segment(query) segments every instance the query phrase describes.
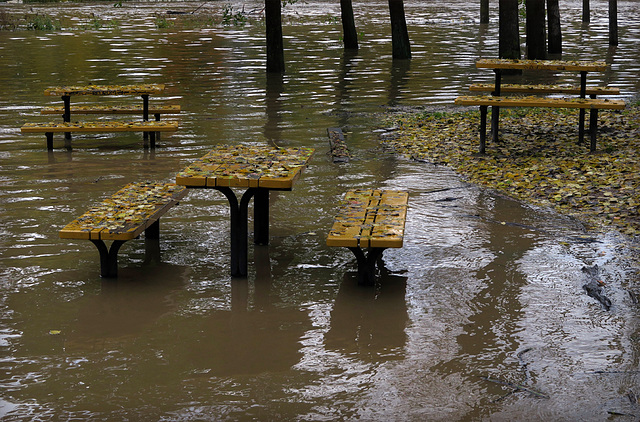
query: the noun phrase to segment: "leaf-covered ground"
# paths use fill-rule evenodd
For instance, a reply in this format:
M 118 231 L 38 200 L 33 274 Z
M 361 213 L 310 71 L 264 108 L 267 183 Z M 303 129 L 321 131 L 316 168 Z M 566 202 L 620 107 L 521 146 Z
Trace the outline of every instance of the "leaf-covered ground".
M 489 132 L 485 156 L 477 154 L 479 145 L 479 111 L 459 112 L 412 113 L 394 117 L 392 123 L 396 130 L 382 141 L 400 154 L 416 159 L 449 166 L 472 182 L 499 190 L 511 196 L 536 205 L 552 207 L 563 213 L 574 216 L 585 224 L 588 229 L 596 231 L 613 229 L 630 236 L 636 241 L 640 236 L 640 106 L 634 105 L 623 111 L 599 111 L 597 153 L 589 153 L 589 135 L 585 132 L 585 142 L 578 145 L 578 111 L 562 109 L 502 109 L 500 121 L 500 143 L 491 142 Z

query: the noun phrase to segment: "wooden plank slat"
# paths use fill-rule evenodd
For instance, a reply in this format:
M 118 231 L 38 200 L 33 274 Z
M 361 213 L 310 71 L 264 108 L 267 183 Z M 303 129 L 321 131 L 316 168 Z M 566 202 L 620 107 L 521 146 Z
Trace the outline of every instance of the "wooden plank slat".
M 54 133 L 71 132 L 91 133 L 108 132 L 163 132 L 176 131 L 178 128 L 178 121 L 132 121 L 128 122 L 108 121 L 96 121 L 98 122 L 53 123 L 55 122 L 39 123 L 26 123 L 21 128 L 21 133 L 45 133 L 50 132 Z
M 593 109 L 624 109 L 626 105 L 624 101 L 620 100 L 568 98 L 561 98 L 519 97 L 480 96 L 479 96 L 461 96 L 455 99 L 455 104 L 467 106 L 490 106 L 513 107 L 539 107 L 562 108 Z
M 346 193 L 334 220 L 333 224 L 326 241 L 328 246 L 397 248 L 402 247 L 408 200 L 408 196 L 406 192 L 390 190 L 353 190 Z
M 111 106 L 77 106 L 72 106 L 70 110 L 72 114 L 143 114 L 143 105 Z M 181 105 L 150 105 L 148 111 L 150 115 L 157 114 L 179 114 L 181 111 Z M 40 113 L 44 115 L 54 115 L 64 113 L 64 106 L 51 106 L 49 107 L 45 107 L 40 110 Z
M 48 96 L 60 96 L 83 95 L 132 95 L 137 94 L 141 95 L 146 94 L 150 95 L 162 93 L 165 88 L 165 84 L 141 84 L 137 85 L 75 85 L 51 87 L 45 89 L 44 94 Z
M 476 68 L 502 69 L 541 70 L 570 71 L 604 72 L 607 68 L 607 63 L 603 61 L 572 61 L 550 60 L 521 60 L 499 59 L 480 59 L 476 61 Z
M 188 192 L 185 187 L 170 183 L 147 182 L 129 184 L 82 215 L 65 226 L 59 233 L 60 238 L 75 239 L 129 240 L 135 238 L 177 203 Z
M 557 85 L 534 85 L 512 84 L 502 84 L 500 89 L 501 93 L 526 93 L 547 94 L 562 93 L 579 95 L 581 91 L 579 86 Z M 586 89 L 586 95 L 620 95 L 620 89 L 616 87 L 609 87 L 587 86 Z M 473 92 L 492 92 L 495 88 L 495 84 L 478 84 L 471 84 L 469 90 Z

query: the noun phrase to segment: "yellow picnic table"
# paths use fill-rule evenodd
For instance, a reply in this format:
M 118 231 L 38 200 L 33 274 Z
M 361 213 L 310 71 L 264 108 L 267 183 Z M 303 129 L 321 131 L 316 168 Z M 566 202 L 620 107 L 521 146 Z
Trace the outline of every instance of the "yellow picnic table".
M 70 96 L 87 95 L 140 95 L 143 100 L 143 120 L 148 120 L 149 111 L 149 95 L 156 95 L 162 93 L 165 88 L 165 84 L 140 84 L 136 85 L 75 85 L 52 87 L 45 89 L 44 94 L 48 96 L 61 96 L 64 104 L 63 122 L 70 122 Z
M 509 59 L 480 59 L 476 61 L 476 68 L 493 69 L 495 76 L 495 87 L 492 96 L 501 96 L 501 79 L 503 70 L 555 71 L 574 72 L 580 72 L 580 91 L 579 98 L 586 99 L 587 79 L 587 72 L 602 72 L 606 70 L 608 66 L 606 62 L 602 61 L 580 61 L 550 60 L 531 60 Z M 497 143 L 498 137 L 499 115 L 499 106 L 492 106 L 492 113 L 491 132 L 493 141 Z M 584 132 L 585 110 L 580 108 L 579 121 L 579 142 L 583 142 L 584 138 Z M 597 108 L 591 111 L 591 119 L 592 123 L 597 124 Z M 592 128 L 592 143 L 595 143 L 595 128 Z
M 247 276 L 248 228 L 248 202 L 254 197 L 254 244 L 268 245 L 269 233 L 269 190 L 290 191 L 315 150 L 311 148 L 282 148 L 266 146 L 231 145 L 220 145 L 201 158 L 196 160 L 176 175 L 176 183 L 190 188 L 214 189 L 223 193 L 229 201 L 230 208 L 231 248 L 231 276 Z M 247 188 L 239 201 L 231 188 Z

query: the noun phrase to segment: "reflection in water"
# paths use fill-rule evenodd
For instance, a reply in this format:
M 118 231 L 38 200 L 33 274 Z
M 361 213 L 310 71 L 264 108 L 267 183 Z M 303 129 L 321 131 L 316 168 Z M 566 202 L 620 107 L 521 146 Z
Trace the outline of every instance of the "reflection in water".
M 386 274 L 381 276 L 376 287 L 358 285 L 356 276 L 352 273 L 347 273 L 342 281 L 331 315 L 330 328 L 325 337 L 325 347 L 330 350 L 335 350 L 360 359 L 367 362 L 383 362 L 390 359 L 399 359 L 403 357 L 406 338 L 405 330 L 408 321 L 408 317 L 405 298 L 407 277 Z
M 485 221 L 486 231 L 486 242 L 484 247 L 495 258 L 477 272 L 476 279 L 482 283 L 473 300 L 474 314 L 469 317 L 469 322 L 464 325 L 464 332 L 456 338 L 459 348 L 458 357 L 450 361 L 441 363 L 432 368 L 446 374 L 459 373 L 467 374 L 471 383 L 483 383 L 480 377 L 490 377 L 494 379 L 508 379 L 517 378 L 517 384 L 529 385 L 533 380 L 519 374 L 525 369 L 517 366 L 519 362 L 515 358 L 519 346 L 512 334 L 516 331 L 516 322 L 522 318 L 521 304 L 519 300 L 522 288 L 526 283 L 526 276 L 516 266 L 522 255 L 534 245 L 535 238 L 527 227 L 527 211 L 520 205 L 506 198 L 481 195 L 478 205 L 486 212 L 479 216 Z M 501 394 L 501 385 L 486 386 L 491 393 L 487 395 L 486 400 L 494 399 L 490 394 Z M 499 219 L 507 215 L 509 225 Z M 480 415 L 467 415 L 473 420 Z
M 404 91 L 409 81 L 409 73 L 411 64 L 411 60 L 393 60 L 391 64 L 389 92 L 389 96 L 388 105 L 392 107 L 398 105 L 404 97 Z
M 266 76 L 266 118 L 264 126 L 264 136 L 269 143 L 274 146 L 285 147 L 289 145 L 284 141 L 282 124 L 284 119 L 282 118 L 284 97 L 283 98 L 284 89 L 284 77 L 282 73 L 268 73 Z

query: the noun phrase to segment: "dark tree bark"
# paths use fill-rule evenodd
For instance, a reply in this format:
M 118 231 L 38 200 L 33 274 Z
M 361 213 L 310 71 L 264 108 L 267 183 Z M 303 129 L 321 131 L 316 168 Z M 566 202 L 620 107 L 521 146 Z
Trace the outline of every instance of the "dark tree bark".
M 546 59 L 545 13 L 545 0 L 526 0 L 526 32 L 527 54 L 527 58 L 533 60 Z
M 582 5 L 583 3 L 582 12 L 582 22 L 586 23 L 590 22 L 590 0 L 583 0 Z
M 617 10 L 617 0 L 609 0 L 609 45 L 614 46 L 618 46 L 618 33 Z
M 548 54 L 562 54 L 562 39 L 561 24 L 559 4 L 559 0 L 547 0 L 548 33 Z
M 499 0 L 499 58 L 506 59 L 520 59 L 521 53 L 520 49 L 519 26 L 518 19 L 519 21 L 518 0 Z
M 344 47 L 346 49 L 358 49 L 357 31 L 356 29 L 352 5 L 352 0 L 340 0 L 341 10 L 341 16 L 343 29 Z
M 267 62 L 266 69 L 268 73 L 283 73 L 285 69 L 283 41 L 282 31 L 281 8 L 281 0 L 265 0 L 265 15 L 266 33 L 267 55 Z
M 483 24 L 488 24 L 489 22 L 489 0 L 480 0 L 480 23 Z
M 406 22 L 403 0 L 389 0 L 389 5 L 391 24 L 393 59 L 407 59 L 411 58 L 411 53 L 410 44 Z

